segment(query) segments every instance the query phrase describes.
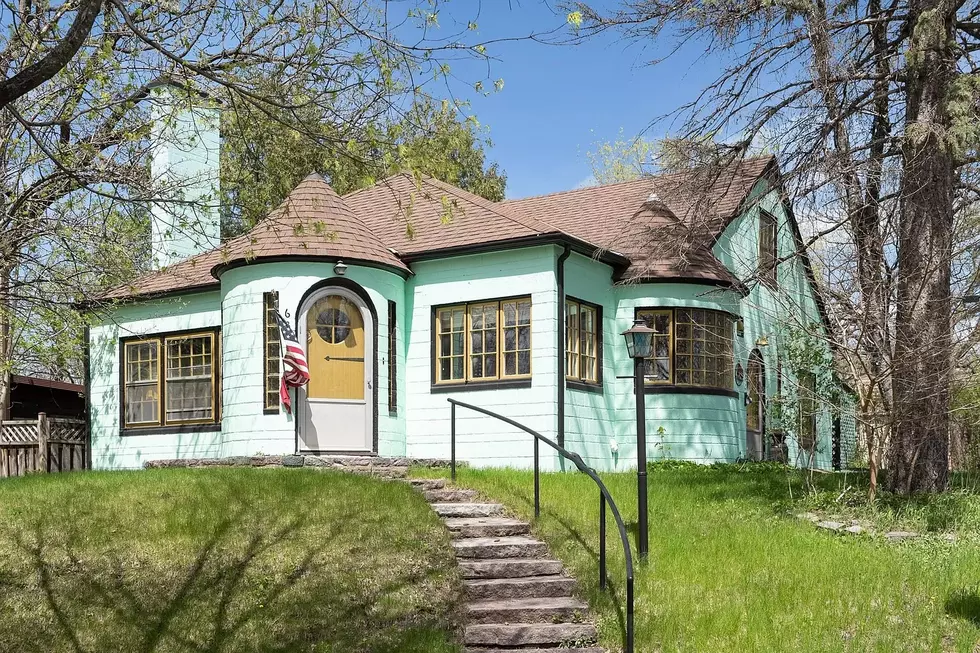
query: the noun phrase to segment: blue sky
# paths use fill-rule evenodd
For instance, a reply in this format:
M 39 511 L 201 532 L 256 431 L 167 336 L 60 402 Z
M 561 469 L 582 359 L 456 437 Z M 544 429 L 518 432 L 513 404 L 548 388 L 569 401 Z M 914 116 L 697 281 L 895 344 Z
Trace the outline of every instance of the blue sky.
M 516 198 L 576 188 L 591 176 L 586 154 L 595 141 L 616 139 L 620 129 L 631 138 L 647 127 L 652 119 L 689 101 L 717 73 L 717 65 L 700 58 L 703 53 L 691 47 L 664 63 L 649 67 L 646 62 L 665 53 L 673 43 L 665 38 L 660 44 L 625 42 L 619 35 L 607 34 L 577 46 L 550 46 L 527 41 L 493 45 L 489 52 L 500 59 L 492 64 L 490 79 L 504 78 L 504 90 L 485 98 L 457 87 L 458 95 L 472 100 L 471 110 L 482 123 L 489 126 L 493 147 L 487 154 L 507 172 L 507 197 Z M 512 1 L 494 0 L 484 3 L 478 21 L 480 39 L 522 35 L 564 24 L 564 15 L 540 0 Z M 455 64 L 453 71 L 463 80 L 471 81 L 482 78 L 486 68 Z M 453 11 L 464 21 L 470 6 L 468 2 Z M 662 126 L 647 133 L 652 139 L 664 134 Z

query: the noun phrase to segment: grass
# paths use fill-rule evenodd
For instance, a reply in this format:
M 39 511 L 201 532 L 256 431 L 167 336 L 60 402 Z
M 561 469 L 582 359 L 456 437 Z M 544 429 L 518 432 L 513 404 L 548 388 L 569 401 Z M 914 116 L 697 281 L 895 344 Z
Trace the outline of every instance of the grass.
M 447 533 L 419 494 L 406 485 L 339 473 L 296 470 L 214 469 L 72 474 L 29 477 L 0 481 L 0 651 L 151 652 L 397 651 L 435 653 L 457 651 L 459 581 Z
M 891 545 L 880 538 L 830 535 L 787 513 L 804 497 L 801 474 L 777 469 L 727 467 L 718 469 L 654 469 L 649 476 L 650 559 L 636 573 L 636 651 L 766 651 L 882 651 L 977 651 L 980 641 L 980 544 L 968 537 L 952 543 L 937 536 Z M 581 473 L 542 474 L 542 516 L 534 528 L 577 578 L 598 619 L 602 644 L 616 651 L 623 641 L 624 576 L 621 547 L 611 525 L 607 547 L 613 594 L 598 591 L 598 493 L 593 483 Z M 458 483 L 501 501 L 525 518 L 533 517 L 532 475 L 525 471 L 461 469 Z M 635 537 L 636 501 L 635 474 L 603 474 Z M 844 478 L 831 475 L 820 480 L 822 492 L 830 493 Z

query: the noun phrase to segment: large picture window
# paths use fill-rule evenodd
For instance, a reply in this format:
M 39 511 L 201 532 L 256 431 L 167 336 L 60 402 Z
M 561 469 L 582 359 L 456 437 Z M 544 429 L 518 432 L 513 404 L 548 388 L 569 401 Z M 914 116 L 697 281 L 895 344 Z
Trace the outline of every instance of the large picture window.
M 478 302 L 435 308 L 435 368 L 434 379 L 436 384 L 447 384 L 525 378 L 531 375 L 531 301 L 529 297 Z
M 123 339 L 122 344 L 122 419 L 124 428 L 135 429 L 150 427 L 218 424 L 217 384 L 219 359 L 217 330 L 199 332 L 161 335 L 152 337 Z
M 636 316 L 645 320 L 648 326 L 654 330 L 652 356 L 645 361 L 645 378 L 648 385 L 689 386 L 733 390 L 733 350 L 732 345 L 734 318 L 726 313 L 714 310 L 677 308 L 673 309 L 637 309 Z
M 568 299 L 565 306 L 566 310 L 566 379 L 588 383 L 599 383 L 601 370 L 601 307 L 576 300 Z

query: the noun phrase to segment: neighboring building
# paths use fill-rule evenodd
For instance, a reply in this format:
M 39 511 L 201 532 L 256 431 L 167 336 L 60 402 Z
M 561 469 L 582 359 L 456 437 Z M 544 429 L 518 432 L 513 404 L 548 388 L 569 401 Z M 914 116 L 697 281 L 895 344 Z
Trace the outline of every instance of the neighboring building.
M 25 419 L 36 419 L 39 413 L 44 412 L 50 417 L 62 417 L 85 418 L 85 389 L 84 385 L 29 376 L 11 375 L 10 407 L 10 419 L 20 420 Z
M 641 316 L 657 331 L 654 356 L 647 366 L 648 457 L 714 462 L 781 454 L 794 463 L 831 468 L 836 441 L 845 462 L 854 442 L 853 418 L 846 406 L 840 415 L 817 391 L 832 374 L 830 349 L 818 339 L 826 364 L 817 369 L 793 369 L 787 338 L 793 324 L 823 332 L 822 306 L 772 157 L 751 159 L 705 183 L 705 202 L 689 187 L 698 174 L 651 178 L 496 204 L 433 179 L 401 174 L 340 198 L 319 175 L 307 176 L 282 205 L 248 234 L 205 251 L 160 220 L 188 223 L 187 214 L 154 212 L 154 260 L 189 257 L 108 293 L 118 303 L 90 332 L 92 462 L 94 468 L 133 468 L 153 459 L 317 452 L 449 457 L 450 396 L 501 413 L 565 445 L 599 470 L 635 466 L 635 419 L 631 362 L 620 334 Z M 459 411 L 457 456 L 477 466 L 530 465 L 532 439 L 485 416 Z M 308 357 L 311 381 L 294 393 L 292 414 L 280 403 L 281 337 L 275 317 L 276 306 L 294 327 Z M 206 160 L 208 154 L 194 151 L 215 139 L 200 138 L 166 160 Z M 217 212 L 202 211 L 192 221 L 217 221 Z M 202 225 L 198 233 L 218 233 L 213 223 Z

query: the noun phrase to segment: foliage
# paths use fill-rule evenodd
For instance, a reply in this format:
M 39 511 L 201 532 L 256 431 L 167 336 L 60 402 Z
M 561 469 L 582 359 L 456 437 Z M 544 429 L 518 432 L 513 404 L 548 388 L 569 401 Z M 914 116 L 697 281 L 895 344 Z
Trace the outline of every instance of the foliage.
M 966 529 L 957 543 L 936 536 L 901 544 L 887 544 L 879 538 L 832 535 L 794 516 L 805 493 L 806 475 L 801 471 L 750 465 L 661 468 L 649 476 L 650 556 L 645 564 L 635 559 L 636 651 L 719 651 L 758 652 L 972 650 L 980 636 L 980 621 L 954 606 L 962 594 L 977 596 L 976 578 L 980 571 L 980 548 Z M 585 475 L 574 473 L 541 474 L 541 516 L 533 528 L 573 573 L 598 620 L 602 646 L 615 651 L 622 645 L 625 598 L 622 548 L 613 528 L 607 534 L 606 549 L 611 591 L 598 589 L 597 562 L 599 524 L 595 485 Z M 533 516 L 533 479 L 530 470 L 460 470 L 458 482 L 508 506 L 525 519 Z M 635 473 L 602 473 L 602 477 L 622 512 L 635 547 L 637 503 Z M 841 474 L 816 476 L 815 483 L 829 494 L 845 477 Z M 980 498 L 973 493 L 969 498 L 976 511 Z M 847 484 L 859 480 L 848 473 Z
M 115 1 L 81 0 L 75 3 L 7 3 L 0 9 L 5 27 L 0 39 L 0 173 L 0 406 L 7 406 L 7 373 L 15 368 L 32 373 L 78 376 L 78 319 L 69 313 L 71 302 L 85 300 L 92 315 L 110 308 L 98 299 L 104 290 L 148 269 L 146 213 L 151 204 L 183 200 L 183 187 L 149 176 L 149 159 L 162 137 L 152 126 L 204 101 L 225 107 L 225 127 L 244 138 L 230 189 L 248 203 L 243 221 L 252 220 L 317 163 L 352 186 L 387 170 L 374 156 L 409 145 L 410 161 L 398 156 L 398 164 L 458 179 L 487 195 L 504 179 L 492 165 L 485 167 L 477 133 L 425 109 L 432 85 L 448 85 L 454 74 L 446 59 L 490 60 L 487 47 L 478 40 L 474 26 L 456 34 L 439 33 L 439 0 L 414 0 L 399 7 L 405 13 L 396 17 L 384 3 L 349 0 L 291 0 L 270 4 L 260 0 L 207 0 L 139 5 Z M 270 170 L 282 166 L 282 179 L 254 177 L 264 169 L 248 163 L 248 138 L 275 151 L 251 153 Z M 457 165 L 432 162 L 443 150 L 423 143 L 430 126 L 445 147 L 460 148 Z M 413 106 L 433 124 L 420 121 L 398 141 L 390 131 Z
M 314 172 L 324 175 L 339 194 L 369 186 L 379 179 L 403 171 L 429 175 L 494 201 L 502 200 L 506 178 L 495 163 L 485 164 L 484 144 L 474 118 L 460 122 L 450 103 L 437 103 L 422 97 L 396 122 L 389 124 L 385 118 L 346 135 L 346 144 L 342 151 L 324 144 L 338 138 L 337 127 L 331 123 L 327 111 L 317 119 L 304 119 L 304 123 L 315 125 L 316 134 L 300 131 L 293 125 L 268 118 L 247 106 L 228 109 L 224 112 L 221 166 L 222 217 L 224 235 L 230 236 L 245 232 L 282 202 L 291 190 L 307 175 Z
M 406 485 L 340 473 L 297 470 L 214 469 L 210 470 L 162 470 L 41 476 L 7 480 L 0 487 L 0 633 L 5 649 L 28 653 L 80 651 L 392 651 L 449 653 L 458 650 L 455 634 L 460 580 L 446 531 L 421 496 Z
M 655 142 L 646 140 L 641 137 L 626 138 L 621 128 L 617 138 L 611 141 L 597 141 L 592 143 L 592 148 L 586 155 L 596 184 L 615 183 L 634 180 L 650 173 L 657 146 Z

